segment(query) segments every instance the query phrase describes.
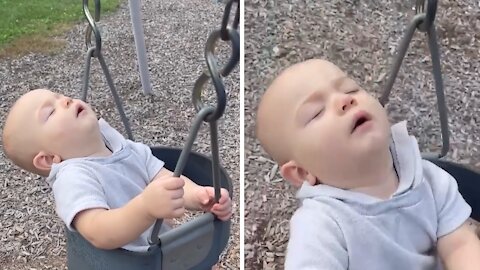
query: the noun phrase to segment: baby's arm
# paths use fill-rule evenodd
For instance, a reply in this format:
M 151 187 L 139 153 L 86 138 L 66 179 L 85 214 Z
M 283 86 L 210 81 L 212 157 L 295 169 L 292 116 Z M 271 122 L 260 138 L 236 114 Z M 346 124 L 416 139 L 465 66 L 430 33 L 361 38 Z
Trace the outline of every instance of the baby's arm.
M 149 184 L 143 192 L 130 201 L 124 206 L 120 208 L 108 210 L 98 208 L 85 210 L 77 214 L 73 221 L 74 227 L 91 243 L 98 248 L 107 249 L 114 249 L 125 245 L 134 240 L 153 224 L 157 218 L 171 218 L 183 216 L 185 210 L 183 196 L 183 190 L 184 182 L 182 179 L 169 176 L 163 176 L 159 181 L 155 181 Z
M 216 215 L 219 219 L 223 220 L 227 220 L 231 217 L 232 211 L 232 206 L 231 199 L 227 190 L 223 188 L 221 190 L 221 196 L 218 203 L 214 203 L 214 191 L 213 187 L 207 186 L 202 186 L 198 185 L 191 180 L 187 177 L 182 175 L 180 179 L 183 179 L 185 183 L 184 190 L 184 196 L 185 208 L 191 210 L 201 210 L 211 212 Z M 174 173 L 163 167 L 156 177 L 170 177 Z
M 214 191 L 213 187 L 206 187 L 197 185 L 187 177 L 181 176 L 185 183 L 184 190 L 184 196 L 185 208 L 191 210 L 201 210 L 211 212 L 222 220 L 228 220 L 232 213 L 232 206 L 231 199 L 227 190 L 222 188 L 221 191 L 221 196 L 218 203 L 214 203 Z M 160 161 L 163 166 L 163 163 L 155 157 L 149 147 L 140 143 L 131 143 L 137 152 L 145 158 L 145 162 L 147 169 L 149 175 L 157 175 L 150 181 L 154 181 L 159 178 L 173 175 L 173 172 L 163 167 L 159 172 L 157 168 Z
M 474 269 L 479 269 L 480 263 L 480 241 L 474 231 L 470 228 L 466 222 L 462 226 L 451 233 L 439 238 L 438 243 L 438 252 L 447 270 L 455 270 L 459 269 L 463 270 Z
M 198 201 L 194 196 L 197 191 L 202 187 L 198 185 L 192 181 L 187 177 L 183 175 L 179 177 L 183 180 L 185 184 L 183 188 L 184 192 L 184 205 L 186 209 L 193 210 L 201 210 Z M 173 172 L 165 168 L 162 168 L 154 178 L 153 181 L 163 178 L 167 177 L 171 177 L 173 174 Z
M 479 269 L 480 261 L 480 243 L 474 231 L 468 228 L 467 221 L 471 212 L 471 208 L 465 201 L 459 192 L 457 182 L 452 176 L 442 169 L 428 161 L 424 161 L 424 177 L 431 185 L 437 209 L 438 224 L 437 231 L 437 252 L 448 270 L 454 270 L 459 269 L 463 270 L 474 269 Z

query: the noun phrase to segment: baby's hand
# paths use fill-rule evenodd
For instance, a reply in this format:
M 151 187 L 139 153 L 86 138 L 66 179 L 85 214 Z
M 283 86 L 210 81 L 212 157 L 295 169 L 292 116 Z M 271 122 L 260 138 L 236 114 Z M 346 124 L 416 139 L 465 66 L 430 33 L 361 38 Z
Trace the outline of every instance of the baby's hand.
M 184 192 L 183 188 L 185 184 L 184 180 L 178 177 L 168 176 L 164 176 L 153 181 L 145 188 L 141 195 L 142 196 L 144 208 L 150 217 L 155 219 L 164 218 L 175 218 L 180 217 L 185 213 L 184 200 Z
M 218 203 L 215 203 L 215 192 L 213 187 L 205 187 L 201 186 L 196 192 L 196 197 L 198 200 L 200 209 L 205 211 L 212 212 L 218 218 L 223 221 L 230 219 L 232 212 L 232 204 L 231 199 L 227 190 L 223 188 L 221 190 L 221 196 Z

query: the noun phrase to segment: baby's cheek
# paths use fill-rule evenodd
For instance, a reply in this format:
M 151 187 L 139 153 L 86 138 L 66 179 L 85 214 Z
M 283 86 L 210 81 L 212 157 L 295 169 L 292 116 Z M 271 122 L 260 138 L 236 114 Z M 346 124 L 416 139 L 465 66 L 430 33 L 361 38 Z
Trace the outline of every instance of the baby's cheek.
M 44 133 L 46 138 L 53 141 L 54 140 L 58 140 L 62 138 L 64 134 L 63 130 L 57 125 L 51 125 L 47 127 L 47 131 Z
M 323 157 L 326 152 L 330 151 L 329 140 L 328 140 L 322 136 L 318 136 L 308 139 L 299 141 L 302 144 L 301 151 L 304 159 L 312 160 L 315 164 L 316 163 L 322 160 Z
M 293 158 L 301 163 L 305 162 L 304 161 L 312 158 L 312 153 L 311 151 L 313 147 L 312 146 L 314 142 L 309 137 L 308 139 L 304 137 L 299 137 L 295 139 L 294 139 L 292 145 L 291 143 L 291 148 L 293 156 Z
M 387 119 L 387 114 L 386 109 L 375 99 L 373 99 L 369 101 L 368 106 L 371 110 L 371 113 L 373 113 L 375 118 Z

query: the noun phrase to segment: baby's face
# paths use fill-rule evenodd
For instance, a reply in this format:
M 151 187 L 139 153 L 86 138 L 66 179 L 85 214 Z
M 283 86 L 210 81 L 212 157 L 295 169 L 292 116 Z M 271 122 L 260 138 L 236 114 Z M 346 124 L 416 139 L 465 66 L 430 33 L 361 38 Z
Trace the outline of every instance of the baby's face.
M 63 160 L 81 156 L 84 149 L 96 129 L 98 129 L 98 122 L 95 114 L 89 105 L 80 100 L 69 98 L 59 94 L 54 93 L 48 90 L 39 89 L 31 91 L 20 98 L 16 105 L 12 110 L 10 120 L 22 125 L 20 131 L 27 132 L 32 136 L 30 140 L 26 140 L 26 147 L 33 149 L 45 151 L 51 154 L 59 155 Z
M 390 136 L 390 126 L 384 109 L 375 98 L 371 96 L 337 67 L 329 62 L 318 60 L 312 60 L 303 63 L 284 73 L 273 87 L 284 88 L 278 92 L 279 96 L 272 106 L 277 107 L 277 117 L 284 119 L 276 132 L 284 132 L 283 140 L 288 140 L 289 160 L 294 160 L 299 166 L 312 174 L 323 183 L 342 188 L 350 188 L 351 183 L 342 181 L 354 170 L 358 159 L 369 158 L 369 153 L 373 153 L 376 148 L 383 147 L 388 147 Z

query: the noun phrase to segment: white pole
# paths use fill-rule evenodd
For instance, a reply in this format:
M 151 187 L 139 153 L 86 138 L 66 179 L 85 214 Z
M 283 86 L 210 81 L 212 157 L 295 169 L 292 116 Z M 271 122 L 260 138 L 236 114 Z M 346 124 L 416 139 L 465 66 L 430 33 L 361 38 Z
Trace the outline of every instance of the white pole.
M 140 75 L 141 82 L 144 94 L 153 94 L 152 88 L 150 80 L 146 52 L 144 36 L 142 21 L 141 7 L 140 0 L 129 0 L 129 7 L 132 25 L 135 43 Z

